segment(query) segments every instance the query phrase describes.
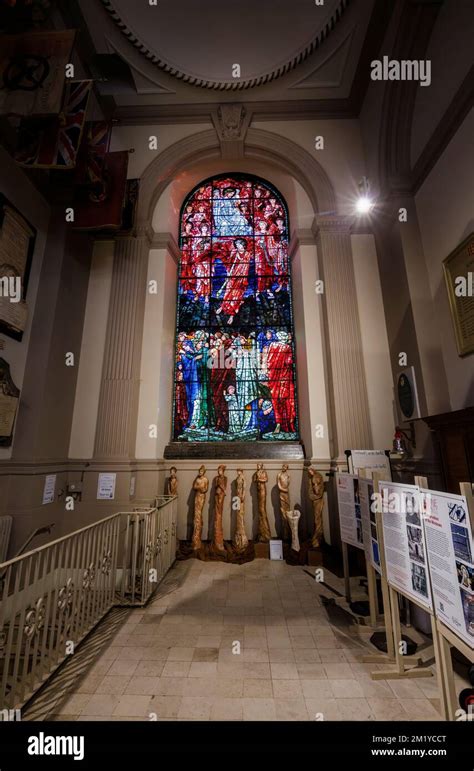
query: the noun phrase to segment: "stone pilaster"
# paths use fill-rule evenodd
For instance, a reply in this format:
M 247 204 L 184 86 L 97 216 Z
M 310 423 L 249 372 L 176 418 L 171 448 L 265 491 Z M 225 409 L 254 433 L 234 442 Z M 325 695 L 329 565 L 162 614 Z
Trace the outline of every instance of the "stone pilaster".
M 342 215 L 316 216 L 314 227 L 316 236 L 321 276 L 324 281 L 324 302 L 330 370 L 330 384 L 332 424 L 334 434 L 332 446 L 335 458 L 344 459 L 344 449 L 363 449 L 372 447 L 372 440 L 359 316 L 357 302 L 350 233 L 351 219 Z
M 122 459 L 133 458 L 135 453 L 140 377 L 140 367 L 146 292 L 147 269 L 150 244 L 149 232 L 141 231 L 137 237 L 118 237 L 115 246 L 114 262 L 99 404 L 94 453 L 95 458 L 108 459 Z

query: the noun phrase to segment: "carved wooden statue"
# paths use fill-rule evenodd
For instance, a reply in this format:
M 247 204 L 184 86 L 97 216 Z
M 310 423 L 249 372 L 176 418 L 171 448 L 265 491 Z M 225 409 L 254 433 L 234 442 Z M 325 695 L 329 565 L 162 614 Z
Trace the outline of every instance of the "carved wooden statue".
M 295 551 L 300 552 L 300 545 L 298 533 L 299 520 L 301 516 L 301 512 L 297 510 L 291 510 L 285 513 L 285 517 L 290 529 L 292 538 L 291 543 L 291 548 Z
M 213 547 L 219 551 L 225 551 L 223 533 L 223 513 L 224 499 L 226 494 L 227 482 L 227 478 L 225 475 L 226 466 L 221 464 L 218 468 L 218 473 L 215 479 L 215 509 L 214 528 Z
M 202 538 L 203 518 L 202 513 L 206 496 L 209 486 L 209 481 L 205 475 L 206 471 L 205 467 L 203 464 L 199 470 L 198 475 L 195 479 L 193 485 L 193 490 L 195 491 L 194 504 L 194 525 L 192 541 L 192 548 L 195 550 L 199 550 L 202 545 L 201 536 Z
M 246 484 L 242 468 L 237 470 L 236 488 L 239 507 L 236 516 L 236 527 L 233 542 L 234 548 L 238 551 L 244 551 L 248 545 L 248 539 L 245 532 L 244 511 L 245 492 Z
M 313 506 L 314 520 L 314 530 L 311 542 L 313 547 L 318 548 L 321 546 L 324 540 L 323 531 L 323 518 L 324 496 L 324 480 L 321 474 L 312 467 L 308 467 L 308 494 Z
M 257 463 L 257 471 L 256 471 L 253 478 L 257 486 L 258 516 L 258 531 L 256 540 L 257 542 L 268 543 L 271 537 L 271 533 L 266 510 L 266 502 L 267 492 L 266 488 L 268 480 L 268 476 L 263 463 Z
M 283 526 L 283 538 L 288 540 L 289 530 L 289 526 L 286 514 L 290 509 L 290 500 L 289 493 L 290 477 L 288 471 L 288 465 L 283 463 L 281 471 L 277 474 L 277 484 L 279 492 L 280 504 L 280 509 Z
M 177 496 L 178 490 L 178 486 L 177 471 L 176 467 L 170 467 L 170 474 L 168 482 L 168 487 L 169 495 Z

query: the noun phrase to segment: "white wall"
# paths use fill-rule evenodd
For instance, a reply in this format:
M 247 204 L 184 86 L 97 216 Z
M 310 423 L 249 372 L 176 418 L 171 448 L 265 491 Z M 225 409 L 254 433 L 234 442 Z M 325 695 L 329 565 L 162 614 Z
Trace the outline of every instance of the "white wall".
M 69 458 L 91 458 L 93 454 L 101 383 L 112 278 L 114 251 L 114 241 L 96 241 L 94 245 L 90 274 L 81 348 L 69 451 Z
M 472 110 L 416 195 L 416 204 L 424 251 L 428 267 L 431 293 L 434 301 L 436 326 L 432 334 L 441 340 L 443 358 L 448 380 L 451 408 L 455 410 L 474 405 L 473 379 L 474 375 L 474 354 L 462 358 L 458 355 L 443 273 L 442 262 L 458 244 L 474 230 L 474 188 L 472 174 L 474 167 L 474 110 Z
M 4 150 L 0 147 L 0 190 L 7 198 L 31 224 L 37 231 L 35 246 L 29 278 L 26 300 L 28 308 L 28 316 L 24 333 L 21 342 L 14 340 L 6 335 L 0 333 L 0 342 L 3 342 L 3 350 L 0 350 L 0 356 L 6 360 L 10 366 L 11 375 L 15 384 L 21 391 L 23 383 L 32 324 L 38 293 L 39 280 L 42 266 L 50 214 L 50 209 L 47 203 L 21 170 Z M 0 461 L 10 458 L 12 454 L 13 446 L 9 447 L 0 447 Z
M 356 288 L 362 341 L 364 362 L 373 445 L 375 449 L 391 449 L 394 430 L 392 405 L 393 387 L 388 338 L 386 328 L 375 242 L 373 235 L 360 235 L 351 236 Z

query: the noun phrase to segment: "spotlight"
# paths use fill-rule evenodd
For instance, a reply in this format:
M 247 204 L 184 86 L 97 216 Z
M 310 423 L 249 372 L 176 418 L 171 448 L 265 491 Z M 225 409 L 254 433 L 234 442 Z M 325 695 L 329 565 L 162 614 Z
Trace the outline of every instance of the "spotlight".
M 360 182 L 358 186 L 359 187 L 360 195 L 356 203 L 356 209 L 357 213 L 362 214 L 366 214 L 372 210 L 374 203 L 370 196 L 370 190 L 368 178 L 364 176 Z

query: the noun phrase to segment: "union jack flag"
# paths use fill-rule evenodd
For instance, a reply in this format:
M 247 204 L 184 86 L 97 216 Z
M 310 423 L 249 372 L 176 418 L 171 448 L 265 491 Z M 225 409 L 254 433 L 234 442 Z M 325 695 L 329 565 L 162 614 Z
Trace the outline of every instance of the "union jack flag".
M 75 167 L 78 152 L 82 136 L 88 103 L 93 80 L 71 81 L 66 84 L 64 92 L 62 112 L 50 119 L 23 119 L 20 125 L 18 145 L 15 154 L 15 159 L 20 165 L 28 167 L 69 170 Z
M 109 151 L 111 135 L 112 125 L 111 121 L 91 121 L 86 123 L 82 140 L 78 154 L 74 180 L 77 185 L 96 185 L 102 182 L 104 173 L 104 165 L 106 156 Z

